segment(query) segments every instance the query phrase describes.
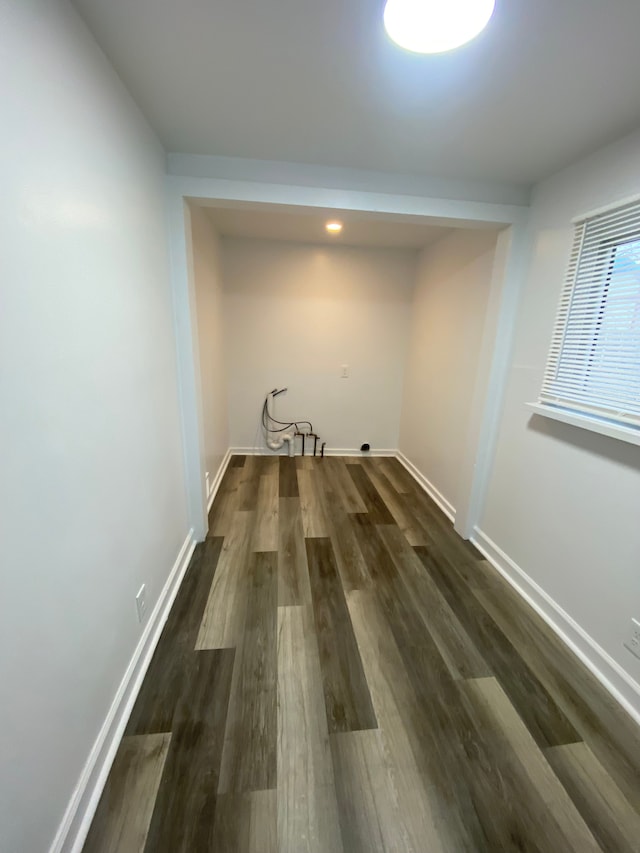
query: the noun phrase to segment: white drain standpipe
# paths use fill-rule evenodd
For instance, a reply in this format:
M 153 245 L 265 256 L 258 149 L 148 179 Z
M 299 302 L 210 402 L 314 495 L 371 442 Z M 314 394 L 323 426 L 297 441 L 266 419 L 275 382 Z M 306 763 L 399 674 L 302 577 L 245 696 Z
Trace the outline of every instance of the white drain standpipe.
M 293 429 L 292 431 L 283 433 L 273 438 L 267 434 L 266 442 L 268 447 L 273 450 L 280 450 L 286 442 L 288 445 L 288 455 L 292 458 L 295 454 L 295 432 Z M 269 395 L 272 400 L 272 406 L 275 406 L 275 399 L 272 391 Z

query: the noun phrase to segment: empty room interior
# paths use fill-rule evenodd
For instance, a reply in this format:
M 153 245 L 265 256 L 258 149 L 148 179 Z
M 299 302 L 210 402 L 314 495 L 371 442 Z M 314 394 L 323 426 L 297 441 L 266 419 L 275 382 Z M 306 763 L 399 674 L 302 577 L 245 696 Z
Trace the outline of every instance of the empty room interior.
M 346 0 L 342 3 L 124 0 L 0 0 L 0 55 L 3 61 L 0 328 L 0 627 L 0 852 L 5 853 L 575 853 L 640 851 L 640 100 L 639 4 L 547 0 Z

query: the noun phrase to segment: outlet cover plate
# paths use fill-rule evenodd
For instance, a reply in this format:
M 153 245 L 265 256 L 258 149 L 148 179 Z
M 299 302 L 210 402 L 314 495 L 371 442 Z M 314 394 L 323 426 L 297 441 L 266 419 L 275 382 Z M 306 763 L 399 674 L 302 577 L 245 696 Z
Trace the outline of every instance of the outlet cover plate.
M 143 584 L 137 594 L 135 599 L 136 603 L 136 608 L 137 612 L 138 620 L 141 624 L 144 620 L 146 615 L 147 606 L 146 601 L 146 586 L 147 585 Z
M 631 620 L 631 625 L 624 643 L 625 648 L 635 656 L 640 659 L 640 621 L 633 618 Z

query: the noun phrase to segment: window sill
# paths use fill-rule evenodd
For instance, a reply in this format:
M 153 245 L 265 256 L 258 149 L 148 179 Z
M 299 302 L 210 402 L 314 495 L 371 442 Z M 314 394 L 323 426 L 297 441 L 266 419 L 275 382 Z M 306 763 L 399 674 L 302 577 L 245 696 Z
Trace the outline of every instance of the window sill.
M 526 403 L 527 407 L 537 414 L 558 421 L 633 444 L 640 446 L 640 428 L 619 424 L 582 413 L 539 403 Z

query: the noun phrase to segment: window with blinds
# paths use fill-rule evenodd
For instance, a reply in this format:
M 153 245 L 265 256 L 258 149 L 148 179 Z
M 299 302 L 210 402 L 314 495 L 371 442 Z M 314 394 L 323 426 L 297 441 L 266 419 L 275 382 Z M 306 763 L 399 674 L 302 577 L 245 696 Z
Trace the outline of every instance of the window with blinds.
M 583 413 L 617 423 L 640 428 L 640 200 L 594 215 L 576 223 L 574 239 L 565 285 L 562 294 L 540 397 L 541 404 Z

